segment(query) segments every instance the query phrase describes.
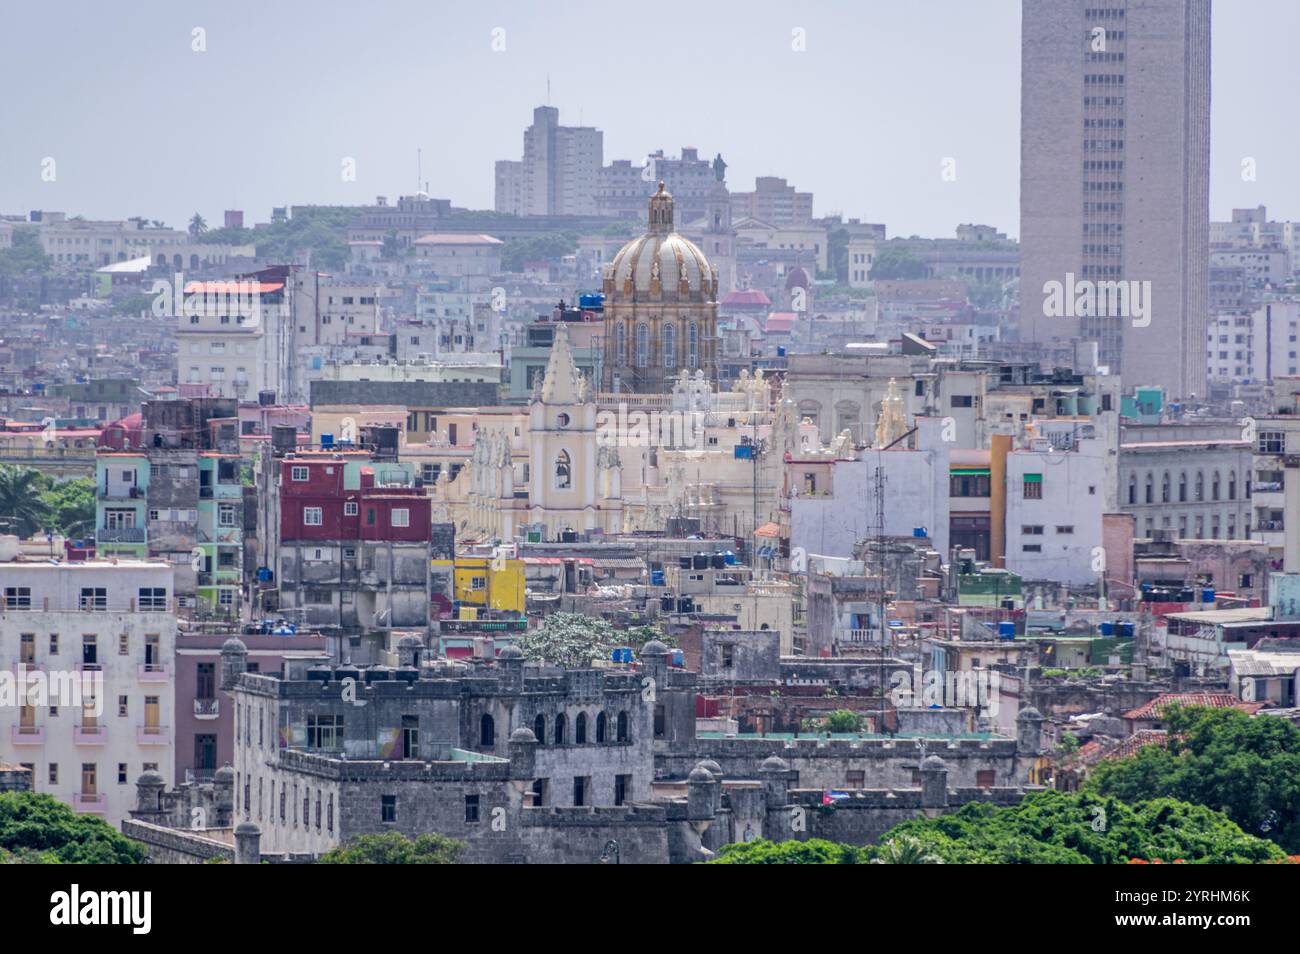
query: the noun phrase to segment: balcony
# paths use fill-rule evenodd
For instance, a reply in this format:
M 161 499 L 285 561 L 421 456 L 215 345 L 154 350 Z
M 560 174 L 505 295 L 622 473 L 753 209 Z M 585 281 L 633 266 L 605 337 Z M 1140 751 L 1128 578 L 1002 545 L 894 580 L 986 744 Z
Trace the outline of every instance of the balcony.
M 94 793 L 74 793 L 72 805 L 74 809 L 78 811 L 103 814 L 106 810 L 106 795 Z
M 29 745 L 45 745 L 45 727 L 41 725 L 26 726 L 22 725 L 13 725 L 11 729 L 11 743 L 16 746 Z
M 169 681 L 170 675 L 166 667 L 158 664 L 146 663 L 138 666 L 138 681 L 146 683 L 164 683 Z
M 137 486 L 119 485 L 107 488 L 100 493 L 100 500 L 130 500 L 145 499 L 146 495 L 143 489 Z
M 74 727 L 74 745 L 106 745 L 107 737 L 106 726 L 102 724 L 79 724 Z
M 137 726 L 137 743 L 141 745 L 156 745 L 163 746 L 171 744 L 172 738 L 169 730 L 166 726 L 152 725 Z
M 97 543 L 125 543 L 142 544 L 146 542 L 146 528 L 97 528 L 95 534 Z
M 215 719 L 219 717 L 219 699 L 215 698 L 211 698 L 205 699 L 197 698 L 193 700 L 193 711 L 195 719 L 206 720 Z
M 873 632 L 869 629 L 850 629 L 841 631 L 843 641 L 854 643 L 867 643 L 873 641 Z

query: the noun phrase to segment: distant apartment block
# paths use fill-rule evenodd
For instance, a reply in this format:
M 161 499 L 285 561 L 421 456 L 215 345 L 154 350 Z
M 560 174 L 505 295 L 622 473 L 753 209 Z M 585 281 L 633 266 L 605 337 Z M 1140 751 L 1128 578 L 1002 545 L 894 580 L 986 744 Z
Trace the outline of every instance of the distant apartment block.
M 750 192 L 731 192 L 732 218 L 737 221 L 746 218 L 751 218 L 778 228 L 782 228 L 811 225 L 813 217 L 813 194 L 798 191 L 783 178 L 766 176 L 755 178 L 755 189 Z
M 1209 257 L 1208 185 L 1210 90 L 1210 0 L 1113 0 L 1093 6 L 1092 0 L 1027 0 L 1022 6 L 1021 215 L 1021 339 L 1041 343 L 1079 338 L 1099 342 L 1101 362 L 1129 382 L 1163 385 L 1171 396 L 1204 395 L 1207 378 L 1201 344 L 1206 333 Z M 1119 307 L 1070 309 L 1065 315 L 1045 306 L 1048 284 L 1071 282 L 1122 282 L 1129 291 L 1150 282 L 1145 318 L 1115 313 Z
M 499 160 L 495 172 L 495 211 L 517 215 L 596 215 L 597 182 L 603 160 L 603 132 L 593 127 L 559 125 L 559 109 L 549 106 L 535 108 L 533 122 L 524 132 L 523 155 L 520 161 Z

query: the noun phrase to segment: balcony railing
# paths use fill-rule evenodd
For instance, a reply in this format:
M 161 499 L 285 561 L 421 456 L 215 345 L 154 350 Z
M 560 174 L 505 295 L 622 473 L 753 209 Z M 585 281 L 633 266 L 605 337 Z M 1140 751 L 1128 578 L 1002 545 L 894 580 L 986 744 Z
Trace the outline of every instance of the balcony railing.
M 106 725 L 101 724 L 79 724 L 74 727 L 74 745 L 104 745 L 107 741 Z
M 193 700 L 193 712 L 195 717 L 201 719 L 213 719 L 219 717 L 219 699 L 215 698 L 211 698 L 205 699 L 197 698 Z
M 41 725 L 26 726 L 22 725 L 13 725 L 11 729 L 11 742 L 15 745 L 43 745 L 45 741 L 45 727 Z
M 873 631 L 869 629 L 851 629 L 847 630 L 841 630 L 842 638 L 845 642 L 864 643 L 873 641 Z
M 166 667 L 158 664 L 146 663 L 138 666 L 138 680 L 141 682 L 153 683 L 158 682 L 168 682 L 170 675 Z
M 146 543 L 146 528 L 98 528 L 95 532 L 96 542 L 101 543 Z
M 168 745 L 171 741 L 170 731 L 167 727 L 158 725 L 137 726 L 137 742 L 141 745 Z
M 103 813 L 106 809 L 106 796 L 101 793 L 73 793 L 73 806 L 75 810 L 96 813 Z

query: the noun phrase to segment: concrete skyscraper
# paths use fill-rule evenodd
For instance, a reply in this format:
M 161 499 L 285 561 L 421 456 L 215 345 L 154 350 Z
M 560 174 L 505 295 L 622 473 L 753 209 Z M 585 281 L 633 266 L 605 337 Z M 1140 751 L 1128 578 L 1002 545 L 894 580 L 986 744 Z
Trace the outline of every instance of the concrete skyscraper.
M 1022 7 L 1021 206 L 1021 338 L 1029 342 L 1067 341 L 1076 337 L 1099 343 L 1101 362 L 1122 376 L 1125 386 L 1162 384 L 1170 396 L 1205 395 L 1209 249 L 1210 0 L 1024 0 Z

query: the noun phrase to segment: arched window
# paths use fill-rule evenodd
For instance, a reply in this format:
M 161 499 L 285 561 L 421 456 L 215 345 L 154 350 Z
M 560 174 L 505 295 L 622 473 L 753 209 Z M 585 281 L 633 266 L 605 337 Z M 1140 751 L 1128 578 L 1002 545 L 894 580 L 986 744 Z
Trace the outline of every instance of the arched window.
M 676 368 L 676 330 L 674 324 L 668 324 L 663 327 L 662 338 L 662 363 L 664 368 Z
M 1204 499 L 1204 472 L 1198 471 L 1195 477 L 1194 494 L 1195 492 L 1194 500 L 1201 501 Z
M 647 366 L 649 359 L 649 332 L 647 324 L 641 323 L 636 326 L 635 337 L 635 363 L 637 367 L 643 368 Z
M 1212 474 L 1211 489 L 1211 494 L 1212 500 L 1217 501 L 1220 499 L 1220 475 L 1217 470 Z
M 1130 475 L 1128 486 L 1128 504 L 1137 504 L 1137 479 L 1135 475 Z
M 607 742 L 607 717 L 603 711 L 597 714 L 596 723 L 596 737 L 595 741 L 599 744 Z
M 587 740 L 587 717 L 585 713 L 579 713 L 576 718 L 575 723 L 575 744 L 585 744 Z
M 689 325 L 688 348 L 688 366 L 692 369 L 699 367 L 698 348 L 699 342 L 698 327 L 697 323 L 693 322 Z
M 480 724 L 480 743 L 481 747 L 490 748 L 495 746 L 495 729 L 493 717 L 489 714 L 485 714 L 481 717 Z
M 1169 472 L 1165 472 L 1162 478 L 1162 502 L 1167 503 L 1171 501 L 1171 480 Z
M 1230 472 L 1228 482 L 1228 500 L 1236 500 L 1236 484 L 1237 484 L 1235 472 Z
M 1146 476 L 1145 487 L 1145 502 L 1149 504 L 1154 502 L 1154 479 L 1152 474 L 1149 471 Z
M 567 721 L 564 714 L 559 714 L 555 720 L 554 743 L 557 745 L 565 744 L 566 736 Z
M 620 711 L 617 717 L 616 724 L 616 741 L 623 743 L 630 741 L 629 732 L 629 721 L 627 711 Z
M 545 744 L 546 728 L 546 721 L 544 715 L 538 714 L 534 721 L 533 731 L 538 743 Z
M 615 363 L 618 365 L 626 365 L 626 329 L 624 324 L 621 322 L 616 325 L 615 332 L 615 350 L 616 348 Z
M 571 469 L 571 460 L 567 451 L 562 450 L 556 459 L 555 470 L 555 489 L 570 489 L 572 476 Z
M 1185 472 L 1180 472 L 1178 492 L 1178 498 L 1179 502 L 1187 502 L 1187 476 Z

